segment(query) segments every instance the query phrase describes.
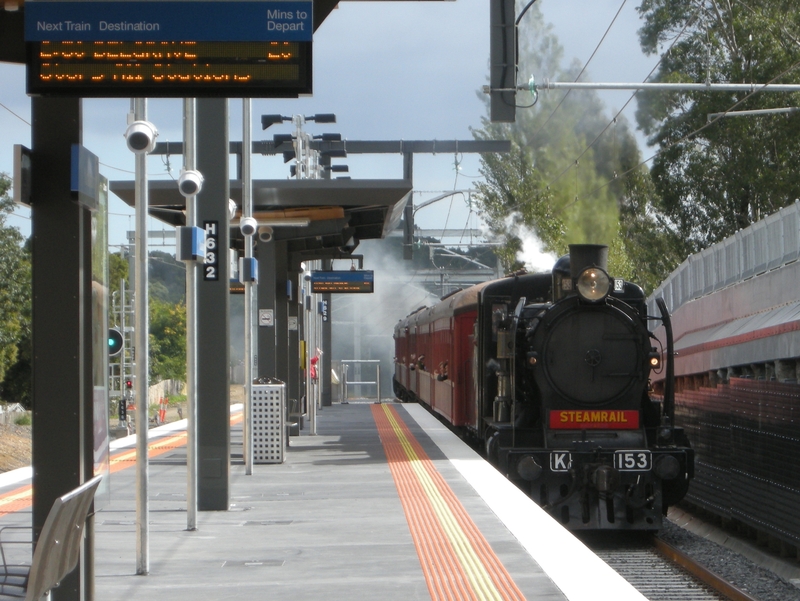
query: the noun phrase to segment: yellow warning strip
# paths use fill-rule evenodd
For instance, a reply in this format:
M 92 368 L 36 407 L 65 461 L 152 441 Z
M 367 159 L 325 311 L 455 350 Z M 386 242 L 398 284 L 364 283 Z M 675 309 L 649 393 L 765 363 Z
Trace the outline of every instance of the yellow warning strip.
M 0 495 L 0 516 L 30 508 L 32 501 L 32 486 L 28 484 L 3 495 Z M 169 437 L 156 439 L 148 445 L 148 457 L 155 457 L 186 444 L 187 434 L 185 431 Z M 134 465 L 136 460 L 136 448 L 122 451 L 110 457 L 109 462 L 109 473 L 114 473 Z M 239 413 L 231 417 L 230 424 L 234 425 L 243 419 L 243 415 Z
M 429 502 L 428 506 L 446 536 L 451 551 L 455 556 L 467 579 L 474 598 L 489 601 L 520 600 L 524 597 L 450 488 L 438 472 L 418 442 L 400 417 L 395 408 L 389 405 L 373 406 L 373 413 L 378 421 L 378 412 L 384 413 L 380 417 L 386 419 L 393 436 L 386 436 L 383 442 L 385 447 L 397 442 L 402 450 L 402 459 L 410 466 L 419 489 Z M 395 476 L 401 498 L 409 488 L 405 482 L 402 487 Z M 436 587 L 432 588 L 429 582 L 429 589 L 435 599 L 440 598 L 434 594 Z M 411 515 L 407 512 L 410 528 L 414 529 Z M 445 594 L 442 598 L 453 598 Z M 394 437 L 395 441 L 387 440 Z
M 395 413 L 389 410 L 389 405 L 383 405 L 397 437 L 405 452 L 407 457 L 441 524 L 466 574 L 473 589 L 478 595 L 479 599 L 502 601 L 500 594 L 467 537 L 455 518 L 451 509 L 434 483 L 419 457 L 397 422 L 398 417 Z
M 11 513 L 24 509 L 30 506 L 31 502 L 31 485 L 26 485 L 0 497 L 0 515 Z

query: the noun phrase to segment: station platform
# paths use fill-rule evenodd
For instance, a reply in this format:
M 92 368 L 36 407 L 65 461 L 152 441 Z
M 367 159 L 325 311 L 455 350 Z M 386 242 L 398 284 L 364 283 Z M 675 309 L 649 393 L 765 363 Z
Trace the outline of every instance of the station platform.
M 479 599 L 546 601 L 642 600 L 646 599 L 419 405 L 396 403 L 368 404 L 351 403 L 326 407 L 317 416 L 317 435 L 292 436 L 284 464 L 256 465 L 248 476 L 234 442 L 241 441 L 241 420 L 232 426 L 231 506 L 228 511 L 198 512 L 197 531 L 186 531 L 186 450 L 180 421 L 164 431 L 150 430 L 151 446 L 161 444 L 157 453 L 151 451 L 149 474 L 149 575 L 136 575 L 135 480 L 131 447 L 112 450 L 111 503 L 95 516 L 95 599 L 106 601 L 285 599 L 296 601 L 424 600 Z M 11 495 L 22 496 L 21 483 L 0 477 L 0 524 L 24 521 L 24 504 L 12 510 Z

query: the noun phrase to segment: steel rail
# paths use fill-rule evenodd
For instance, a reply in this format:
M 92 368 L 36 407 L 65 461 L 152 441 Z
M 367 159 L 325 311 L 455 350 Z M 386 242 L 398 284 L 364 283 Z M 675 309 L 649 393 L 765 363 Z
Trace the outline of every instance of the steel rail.
M 749 595 L 706 568 L 699 564 L 689 556 L 675 548 L 656 536 L 657 537 L 653 537 L 654 545 L 659 552 L 668 559 L 683 568 L 693 576 L 719 593 L 727 597 L 732 601 L 758 601 L 757 599 Z

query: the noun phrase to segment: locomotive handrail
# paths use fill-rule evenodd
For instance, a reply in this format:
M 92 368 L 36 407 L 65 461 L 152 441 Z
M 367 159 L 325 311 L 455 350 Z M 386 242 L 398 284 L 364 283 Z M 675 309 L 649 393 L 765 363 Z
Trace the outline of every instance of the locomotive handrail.
M 674 398 L 674 348 L 673 333 L 670 316 L 664 298 L 660 297 L 655 300 L 661 314 L 661 319 L 665 329 L 666 341 L 666 375 L 664 387 L 664 414 L 669 420 L 669 426 L 673 428 L 674 424 L 675 399 Z
M 516 366 L 516 360 L 511 360 L 511 406 L 510 410 L 512 430 L 512 444 L 516 443 L 516 413 L 515 409 L 516 403 L 516 383 L 517 379 Z M 526 304 L 526 297 L 520 297 L 514 312 L 511 335 L 512 351 L 512 357 L 516 357 L 517 353 L 516 344 L 518 327 L 521 314 Z

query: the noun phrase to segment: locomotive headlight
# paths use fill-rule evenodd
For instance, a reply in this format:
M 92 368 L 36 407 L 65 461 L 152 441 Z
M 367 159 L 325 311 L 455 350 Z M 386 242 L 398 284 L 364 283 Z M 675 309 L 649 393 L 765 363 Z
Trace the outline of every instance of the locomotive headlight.
M 611 280 L 605 271 L 596 267 L 592 267 L 584 270 L 577 279 L 577 290 L 580 296 L 584 299 L 591 302 L 597 302 L 602 300 L 609 294 Z
M 517 473 L 524 479 L 531 482 L 537 480 L 542 474 L 543 470 L 538 461 L 533 456 L 527 455 L 520 459 L 517 466 Z
M 657 476 L 664 480 L 671 480 L 677 478 L 681 472 L 681 468 L 679 460 L 671 455 L 665 455 L 657 459 L 655 463 L 654 469 Z

